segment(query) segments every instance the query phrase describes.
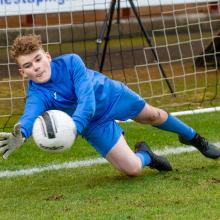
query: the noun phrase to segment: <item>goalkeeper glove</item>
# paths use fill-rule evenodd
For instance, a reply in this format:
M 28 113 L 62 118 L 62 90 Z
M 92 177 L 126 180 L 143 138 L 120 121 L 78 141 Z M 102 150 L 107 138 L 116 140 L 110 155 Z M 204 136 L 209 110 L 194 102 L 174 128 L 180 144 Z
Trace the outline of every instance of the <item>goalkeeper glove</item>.
M 21 130 L 21 126 L 18 122 L 18 124 L 15 124 L 14 129 L 15 130 L 11 133 L 1 132 L 0 135 L 0 152 L 4 153 L 3 154 L 3 159 L 7 159 L 10 154 L 18 148 L 24 143 L 25 139 L 22 135 Z

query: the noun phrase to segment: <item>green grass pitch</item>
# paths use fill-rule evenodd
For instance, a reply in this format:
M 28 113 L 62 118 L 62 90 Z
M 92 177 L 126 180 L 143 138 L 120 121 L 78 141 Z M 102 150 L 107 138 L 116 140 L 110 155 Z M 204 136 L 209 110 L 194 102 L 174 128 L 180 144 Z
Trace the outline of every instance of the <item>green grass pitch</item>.
M 145 168 L 141 176 L 134 178 L 128 177 L 120 173 L 107 163 L 85 167 L 47 171 L 30 175 L 5 178 L 0 178 L 0 187 L 1 191 L 0 202 L 0 219 L 4 220 L 9 219 L 46 220 L 67 220 L 76 219 L 101 220 L 116 219 L 125 220 L 130 219 L 134 220 L 149 219 L 155 220 L 160 219 L 175 220 L 188 219 L 196 220 L 195 219 L 203 220 L 209 219 L 216 220 L 220 220 L 220 159 L 215 161 L 203 157 L 198 151 L 193 152 L 167 156 L 175 169 L 171 172 L 165 173 Z M 17 170 L 43 166 L 71 161 L 82 160 L 100 157 L 83 139 L 79 138 L 70 151 L 57 154 L 51 154 L 42 151 L 35 146 L 32 139 L 28 140 L 24 146 L 16 152 L 6 161 L 0 159 L 0 172 L 7 170 Z M 180 145 L 175 134 L 159 130 L 150 126 L 144 126 L 133 123 L 124 123 L 123 126 L 127 140 L 132 148 L 136 141 L 145 140 L 151 145 L 153 149 L 163 149 L 166 147 L 178 147 Z M 211 142 L 216 143 L 220 141 L 220 112 L 201 114 L 181 117 L 181 119 L 193 127 L 202 135 L 208 138 Z

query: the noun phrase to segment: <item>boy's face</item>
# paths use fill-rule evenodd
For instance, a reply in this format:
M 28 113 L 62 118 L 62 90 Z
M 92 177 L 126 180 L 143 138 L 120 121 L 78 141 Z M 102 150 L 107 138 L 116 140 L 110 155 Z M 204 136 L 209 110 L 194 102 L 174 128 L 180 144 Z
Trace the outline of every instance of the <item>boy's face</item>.
M 44 83 L 48 81 L 50 79 L 51 75 L 51 69 L 50 64 L 51 60 L 51 56 L 42 49 L 40 49 L 38 50 L 33 52 L 33 53 L 25 55 L 21 55 L 18 57 L 17 58 L 17 62 L 20 67 L 19 71 L 22 76 L 31 80 L 37 83 Z

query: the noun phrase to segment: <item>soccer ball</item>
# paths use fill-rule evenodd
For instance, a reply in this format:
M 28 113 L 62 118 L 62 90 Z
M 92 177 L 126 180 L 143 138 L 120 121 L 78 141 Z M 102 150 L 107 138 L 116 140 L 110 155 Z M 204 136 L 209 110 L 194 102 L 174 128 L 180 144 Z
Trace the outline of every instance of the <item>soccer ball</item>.
M 53 152 L 61 152 L 71 148 L 77 136 L 77 131 L 76 126 L 73 120 L 69 115 L 64 112 L 57 110 L 50 110 L 45 112 L 35 120 L 33 127 L 32 134 L 34 140 L 38 147 L 43 150 Z

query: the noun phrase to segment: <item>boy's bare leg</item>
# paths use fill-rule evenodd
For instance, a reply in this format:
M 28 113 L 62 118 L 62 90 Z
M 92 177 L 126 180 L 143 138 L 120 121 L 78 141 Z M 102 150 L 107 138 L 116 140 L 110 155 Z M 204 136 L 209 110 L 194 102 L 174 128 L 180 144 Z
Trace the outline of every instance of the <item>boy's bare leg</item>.
M 141 172 L 144 166 L 148 166 L 153 169 L 156 169 L 160 171 L 169 171 L 173 170 L 171 165 L 167 159 L 152 152 L 148 145 L 144 142 L 140 142 L 135 145 L 136 151 L 135 149 L 135 153 L 131 150 L 126 141 L 123 135 L 121 135 L 118 141 L 115 145 L 110 151 L 107 155 L 106 158 L 110 163 L 120 171 L 130 176 L 138 176 Z
M 132 150 L 131 150 L 126 141 L 123 135 L 121 135 L 118 141 L 115 145 L 110 151 L 107 155 L 106 158 L 110 163 L 120 171 L 130 176 L 137 176 L 141 173 L 142 167 L 142 163 L 139 157 L 138 158 Z

